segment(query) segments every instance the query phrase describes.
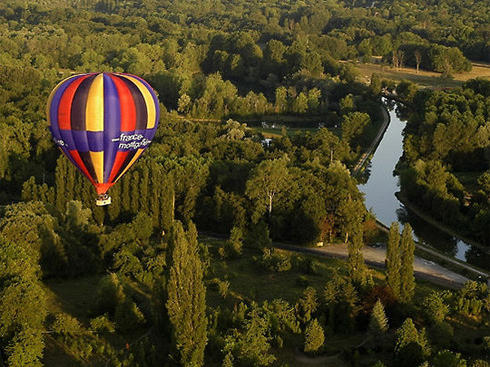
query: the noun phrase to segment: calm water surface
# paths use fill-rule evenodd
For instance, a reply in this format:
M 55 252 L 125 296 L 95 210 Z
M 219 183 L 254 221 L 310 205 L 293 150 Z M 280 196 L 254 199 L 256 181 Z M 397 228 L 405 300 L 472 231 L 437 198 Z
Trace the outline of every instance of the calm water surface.
M 359 189 L 365 194 L 366 207 L 374 212 L 377 218 L 384 224 L 388 226 L 394 221 L 399 221 L 403 223 L 409 222 L 413 228 L 416 238 L 421 242 L 434 247 L 453 257 L 479 266 L 488 269 L 490 262 L 490 256 L 484 253 L 479 249 L 441 231 L 422 220 L 404 207 L 394 194 L 399 190 L 399 177 L 393 175 L 393 171 L 402 154 L 403 146 L 403 139 L 402 132 L 405 126 L 405 121 L 399 118 L 395 109 L 389 111 L 390 115 L 390 123 L 380 143 L 375 152 L 370 164 L 367 168 L 370 172 L 367 183 L 359 185 Z

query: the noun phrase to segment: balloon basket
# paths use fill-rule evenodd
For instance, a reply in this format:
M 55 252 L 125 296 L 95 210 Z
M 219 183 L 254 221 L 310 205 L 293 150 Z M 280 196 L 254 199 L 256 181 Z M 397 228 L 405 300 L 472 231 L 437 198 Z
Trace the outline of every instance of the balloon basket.
M 96 205 L 99 206 L 105 206 L 111 204 L 111 197 L 106 194 L 101 194 L 103 195 L 99 195 L 96 201 Z

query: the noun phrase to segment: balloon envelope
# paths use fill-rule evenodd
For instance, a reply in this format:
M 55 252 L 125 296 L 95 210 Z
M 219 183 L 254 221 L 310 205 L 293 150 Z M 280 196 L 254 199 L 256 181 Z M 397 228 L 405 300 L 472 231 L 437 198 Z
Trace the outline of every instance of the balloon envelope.
M 51 133 L 55 142 L 72 163 L 88 178 L 95 187 L 99 195 L 104 194 L 134 163 L 149 145 L 155 134 L 159 119 L 159 108 L 157 96 L 149 84 L 137 76 L 120 73 L 91 73 L 77 75 L 67 78 L 57 85 L 50 95 L 47 106 L 47 114 Z

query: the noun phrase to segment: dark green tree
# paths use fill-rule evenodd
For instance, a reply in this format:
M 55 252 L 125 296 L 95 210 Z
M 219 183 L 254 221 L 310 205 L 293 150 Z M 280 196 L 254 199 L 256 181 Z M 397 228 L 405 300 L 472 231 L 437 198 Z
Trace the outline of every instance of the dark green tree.
M 205 311 L 206 305 L 206 291 L 203 281 L 203 271 L 201 261 L 199 257 L 195 226 L 191 222 L 188 235 L 185 233 L 181 223 L 177 220 L 173 226 L 170 234 L 169 245 L 172 254 L 167 287 L 168 298 L 166 304 L 170 321 L 172 325 L 172 331 L 174 346 L 179 356 L 180 363 L 185 366 L 202 366 L 204 362 L 204 351 L 207 341 L 207 319 Z
M 405 303 L 411 302 L 415 291 L 415 280 L 413 270 L 415 244 L 412 235 L 412 229 L 409 223 L 406 223 L 402 232 L 400 245 L 401 257 L 400 286 L 400 300 Z
M 401 262 L 400 239 L 399 226 L 398 222 L 393 222 L 390 227 L 389 236 L 387 247 L 386 258 L 386 274 L 387 282 L 393 293 L 396 298 L 400 298 L 400 282 Z
M 371 334 L 375 337 L 379 337 L 387 332 L 389 327 L 388 323 L 388 319 L 385 313 L 384 307 L 379 298 L 373 308 L 370 319 L 369 326 L 369 330 Z
M 448 350 L 442 350 L 437 353 L 432 362 L 432 366 L 437 367 L 467 367 L 467 361 L 463 358 L 462 358 L 460 353 L 456 353 Z
M 367 279 L 367 268 L 365 264 L 364 259 L 362 252 L 363 244 L 363 232 L 361 226 L 357 226 L 357 228 L 353 233 L 351 240 L 348 245 L 348 267 L 351 278 L 355 282 L 359 284 L 364 284 Z
M 260 163 L 254 171 L 251 178 L 247 181 L 246 188 L 246 195 L 254 202 L 255 210 L 252 218 L 255 224 L 266 211 L 270 217 L 272 212 L 274 199 L 275 199 L 285 191 L 288 189 L 290 178 L 287 166 L 288 159 L 286 155 L 284 158 L 270 160 L 266 160 Z
M 304 352 L 316 352 L 319 348 L 323 346 L 325 340 L 324 333 L 323 329 L 316 318 L 309 322 L 306 328 L 305 333 Z
M 423 302 L 423 308 L 426 315 L 429 320 L 434 323 L 442 323 L 449 312 L 449 306 L 445 302 L 445 298 L 443 293 L 434 291 L 427 296 L 425 298 Z

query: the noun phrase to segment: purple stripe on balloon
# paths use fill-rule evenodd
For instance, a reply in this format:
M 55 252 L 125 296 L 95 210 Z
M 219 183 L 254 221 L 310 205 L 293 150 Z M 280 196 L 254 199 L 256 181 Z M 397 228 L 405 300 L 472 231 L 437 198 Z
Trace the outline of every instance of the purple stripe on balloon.
M 81 74 L 83 75 L 76 76 L 66 81 L 59 86 L 54 95 L 51 101 L 50 107 L 48 105 L 50 117 L 50 129 L 54 139 L 55 139 L 56 143 L 60 146 L 59 140 L 63 140 L 62 139 L 59 127 L 58 118 L 58 111 L 60 102 L 63 94 L 70 84 L 86 74 Z
M 87 131 L 86 133 L 87 135 L 89 150 L 93 152 L 99 152 L 104 151 L 104 131 Z
M 71 130 L 71 132 L 76 149 L 79 152 L 86 152 L 90 151 L 89 141 L 88 136 L 88 132 L 83 130 Z
M 64 141 L 69 143 L 65 145 L 67 145 L 69 150 L 75 149 L 80 152 L 99 152 L 104 150 L 103 138 L 104 132 L 100 131 L 95 132 L 91 131 L 67 130 L 60 130 Z M 73 141 L 68 141 L 71 139 Z
M 145 136 L 148 140 L 152 141 L 154 137 L 157 130 L 157 126 L 155 126 L 155 127 L 151 129 L 147 129 L 145 132 Z
M 120 141 L 115 140 L 120 137 L 121 117 L 121 111 L 118 92 L 115 85 L 109 75 L 104 74 L 103 79 L 104 77 L 104 183 L 108 182 L 110 174 L 112 170 Z

